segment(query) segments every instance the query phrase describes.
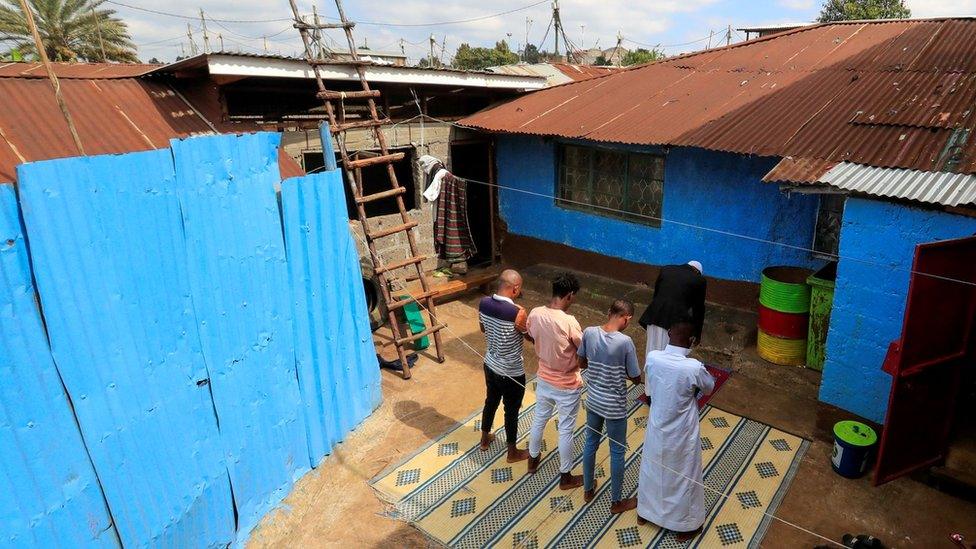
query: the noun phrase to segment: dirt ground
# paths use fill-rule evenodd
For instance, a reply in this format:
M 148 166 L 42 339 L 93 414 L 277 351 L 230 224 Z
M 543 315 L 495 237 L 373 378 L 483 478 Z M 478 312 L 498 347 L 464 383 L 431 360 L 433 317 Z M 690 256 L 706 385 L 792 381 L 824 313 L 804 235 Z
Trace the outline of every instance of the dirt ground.
M 397 463 L 480 408 L 484 397 L 481 359 L 469 346 L 482 353 L 484 344 L 478 327 L 476 307 L 480 295 L 470 294 L 438 306 L 439 317 L 448 323 L 450 331 L 445 333 L 445 363 L 439 364 L 423 353 L 409 382 L 388 371 L 383 371 L 383 404 L 316 469 L 301 479 L 281 507 L 264 518 L 247 543 L 250 548 L 277 547 L 425 547 L 437 545 L 405 523 L 388 518 L 389 507 L 376 497 L 366 482 L 389 466 Z M 813 441 L 776 516 L 837 541 L 846 533 L 871 533 L 891 547 L 953 547 L 947 536 L 956 531 L 976 541 L 976 504 L 944 494 L 908 477 L 874 488 L 869 477 L 850 481 L 835 474 L 829 466 L 833 423 L 849 416 L 816 400 L 819 373 L 805 369 L 775 366 L 759 359 L 749 343 L 751 313 L 710 307 L 701 355 L 711 362 L 738 371 L 710 402 L 715 406 L 806 438 Z M 627 295 L 642 309 L 650 293 L 645 289 L 583 275 L 584 294 L 571 311 L 583 326 L 601 324 L 609 298 Z M 765 538 L 763 547 L 814 547 L 823 541 L 790 525 L 774 522 Z M 540 265 L 525 273 L 527 281 L 523 305 L 530 307 L 547 302 L 545 281 L 552 270 Z M 394 357 L 388 331 L 380 330 L 374 335 L 385 356 Z M 635 322 L 628 331 L 642 354 L 644 335 Z M 534 374 L 535 358 L 530 345 L 526 345 L 526 368 L 530 377 Z

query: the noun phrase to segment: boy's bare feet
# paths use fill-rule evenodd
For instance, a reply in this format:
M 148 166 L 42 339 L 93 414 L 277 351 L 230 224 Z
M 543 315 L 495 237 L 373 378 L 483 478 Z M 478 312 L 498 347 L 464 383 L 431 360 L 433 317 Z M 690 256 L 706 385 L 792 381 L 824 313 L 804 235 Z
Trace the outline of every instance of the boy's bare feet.
M 686 532 L 675 532 L 675 538 L 677 542 L 681 543 L 686 542 L 692 539 L 702 532 L 702 527 L 700 527 L 694 531 Z
M 538 467 L 541 460 L 541 452 L 540 455 L 534 457 L 530 455 L 528 458 L 528 463 L 527 468 L 529 474 L 534 474 L 537 470 Z
M 485 432 L 483 431 L 479 447 L 481 451 L 487 451 L 492 443 L 495 439 L 495 435 L 493 433 Z
M 522 461 L 529 459 L 529 454 L 527 449 L 518 449 L 515 444 L 509 444 L 508 447 L 507 460 L 506 458 L 507 463 L 514 463 Z
M 619 514 L 631 510 L 636 509 L 637 505 L 637 497 L 633 497 L 614 502 L 612 503 L 610 509 L 611 514 Z
M 582 476 L 574 475 L 571 473 L 561 473 L 559 487 L 562 490 L 570 490 L 582 486 L 583 482 Z

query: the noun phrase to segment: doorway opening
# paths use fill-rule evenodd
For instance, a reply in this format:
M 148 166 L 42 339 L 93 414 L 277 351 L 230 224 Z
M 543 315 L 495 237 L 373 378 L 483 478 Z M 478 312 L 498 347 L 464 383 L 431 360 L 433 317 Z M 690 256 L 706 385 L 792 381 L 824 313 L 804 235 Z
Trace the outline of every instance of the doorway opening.
M 467 180 L 467 210 L 470 228 L 477 250 L 476 255 L 468 261 L 469 267 L 487 266 L 494 262 L 495 251 L 493 231 L 495 206 L 495 194 L 493 188 L 485 184 L 491 180 L 492 166 L 491 148 L 489 141 L 460 141 L 452 143 L 450 151 L 451 170 L 454 175 Z

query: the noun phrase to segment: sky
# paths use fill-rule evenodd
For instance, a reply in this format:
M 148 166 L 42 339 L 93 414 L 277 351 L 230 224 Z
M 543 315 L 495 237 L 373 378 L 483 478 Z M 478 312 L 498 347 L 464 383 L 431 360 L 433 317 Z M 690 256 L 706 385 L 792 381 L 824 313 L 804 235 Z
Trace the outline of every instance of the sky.
M 822 0 L 559 0 L 560 14 L 567 35 L 575 44 L 590 47 L 610 48 L 616 45 L 618 33 L 623 37 L 622 45 L 629 49 L 658 46 L 670 55 L 701 49 L 726 42 L 726 29 L 731 26 L 733 43 L 745 39 L 735 28 L 773 24 L 811 22 L 817 17 Z M 461 43 L 488 47 L 505 38 L 514 51 L 527 42 L 551 51 L 553 47 L 553 31 L 546 32 L 551 19 L 551 0 L 344 0 L 348 18 L 358 23 L 355 32 L 357 43 L 381 51 L 405 52 L 412 63 L 429 54 L 431 35 L 436 43 L 435 54 L 447 62 Z M 199 51 L 204 47 L 200 10 L 205 14 L 211 52 L 219 49 L 222 40 L 223 50 L 290 55 L 301 54 L 299 35 L 286 19 L 292 14 L 286 0 L 167 0 L 107 0 L 103 7 L 117 9 L 117 15 L 128 23 L 141 60 L 173 61 L 176 56 L 189 54 L 191 49 L 187 26 Z M 914 17 L 976 15 L 976 0 L 907 0 Z M 332 0 L 323 0 L 315 4 L 321 16 L 333 18 L 337 15 Z M 340 31 L 327 31 L 326 44 L 343 50 L 344 38 Z M 312 13 L 312 0 L 297 0 L 301 13 Z

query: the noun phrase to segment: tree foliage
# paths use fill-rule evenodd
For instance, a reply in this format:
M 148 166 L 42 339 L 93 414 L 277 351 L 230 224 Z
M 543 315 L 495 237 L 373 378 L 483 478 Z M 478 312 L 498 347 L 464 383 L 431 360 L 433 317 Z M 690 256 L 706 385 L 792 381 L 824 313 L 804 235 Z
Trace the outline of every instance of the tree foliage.
M 625 66 L 642 64 L 664 59 L 666 56 L 663 51 L 655 48 L 650 50 L 643 48 L 638 48 L 638 49 L 627 52 L 621 60 L 621 65 Z
M 27 0 L 47 54 L 52 61 L 70 62 L 75 61 L 103 61 L 138 62 L 136 52 L 125 22 L 115 16 L 115 10 L 99 8 L 106 0 Z M 18 0 L 0 0 L 0 42 L 6 43 L 11 51 L 18 51 L 26 56 L 37 58 L 35 46 L 25 15 Z M 104 45 L 104 57 L 101 53 Z
M 468 43 L 461 44 L 456 53 L 453 62 L 455 68 L 466 70 L 482 70 L 488 67 L 518 63 L 519 59 L 518 55 L 511 51 L 506 41 L 503 40 L 496 43 L 495 48 L 471 47 Z
M 904 0 L 826 0 L 822 8 L 818 21 L 823 22 L 851 20 L 889 19 L 907 18 L 911 17 L 911 10 L 905 5 Z

